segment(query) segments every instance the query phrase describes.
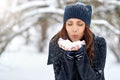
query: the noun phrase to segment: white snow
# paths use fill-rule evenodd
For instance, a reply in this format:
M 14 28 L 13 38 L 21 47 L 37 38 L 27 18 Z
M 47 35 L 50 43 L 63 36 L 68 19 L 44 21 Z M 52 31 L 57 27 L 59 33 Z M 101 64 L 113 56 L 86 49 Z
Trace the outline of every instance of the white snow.
M 48 66 L 47 65 L 47 52 L 48 54 L 47 50 L 43 53 L 39 53 L 36 48 L 35 46 L 31 45 L 26 46 L 22 45 L 24 44 L 24 39 L 23 39 L 19 37 L 12 41 L 12 42 L 8 48 L 10 49 L 8 49 L 1 55 L 0 60 L 0 80 L 42 80 L 40 79 L 45 80 L 53 80 L 54 76 L 52 65 Z
M 105 70 L 105 76 L 106 80 L 120 80 L 119 71 L 120 73 L 120 64 L 117 63 L 115 57 L 109 49 L 108 48 L 107 55 L 106 63 Z
M 71 41 L 67 39 L 65 40 L 61 38 L 59 38 L 58 43 L 60 48 L 64 49 L 65 50 L 72 51 L 73 49 L 76 50 L 80 49 L 82 46 L 83 45 L 85 45 L 85 41 L 84 40 L 82 41 L 77 41 L 71 42 Z
M 113 32 L 118 35 L 120 34 L 120 30 L 115 28 L 115 27 L 111 25 L 108 21 L 104 20 L 92 20 L 92 23 L 97 24 L 103 24 L 107 27 Z
M 120 5 L 120 1 L 118 0 L 108 0 L 110 1 L 104 0 L 99 0 L 100 2 L 104 2 L 108 4 L 109 2 L 109 4 Z
M 17 12 L 22 11 L 28 8 L 35 7 L 45 6 L 49 6 L 51 2 L 52 1 L 29 1 L 31 2 L 27 2 L 27 4 L 25 3 L 21 5 L 17 6 L 15 5 L 18 4 L 14 2 L 11 8 L 12 13 L 13 12 Z
M 36 15 L 41 15 L 43 12 L 43 14 L 46 13 L 51 13 L 56 14 L 63 15 L 64 12 L 63 9 L 56 8 L 52 7 L 50 7 L 46 8 L 37 9 L 30 11 L 26 11 L 28 12 L 24 14 L 21 18 L 21 19 L 25 19 L 24 18 Z
M 19 36 L 15 38 L 12 41 L 7 48 L 5 52 L 1 55 L 0 56 L 0 80 L 54 80 L 54 76 L 53 67 L 52 65 L 47 66 L 48 50 L 48 42 L 52 36 L 60 30 L 62 26 L 61 24 L 51 25 L 47 32 L 48 37 L 47 44 L 45 48 L 43 53 L 38 52 L 35 41 L 37 41 L 38 36 L 37 31 L 33 30 L 33 27 L 30 31 L 30 35 L 31 33 L 30 39 L 33 40 L 29 42 L 32 42 L 28 45 L 25 45 L 25 40 L 23 37 Z M 47 5 L 48 7 L 37 8 L 33 10 L 30 10 L 21 15 L 20 19 L 21 21 L 22 19 L 25 24 L 24 27 L 21 27 L 21 30 L 24 30 L 30 27 L 31 27 L 32 23 L 33 25 L 39 17 L 39 16 L 43 16 L 41 14 L 47 13 L 51 13 L 61 15 L 63 15 L 64 12 L 63 9 L 58 8 L 54 7 L 58 4 L 54 2 L 57 0 L 47 1 L 49 0 L 45 1 L 38 1 L 38 0 L 27 2 L 29 3 L 24 3 L 20 5 L 16 4 L 18 3 L 18 0 L 13 0 L 12 5 L 13 3 L 12 7 L 8 7 L 9 6 L 7 0 L 2 0 L 0 7 L 1 10 L 0 11 L 1 15 L 0 16 L 1 19 L 5 17 L 4 12 L 8 10 L 14 13 L 21 12 L 27 9 L 32 8 L 43 6 L 45 6 Z M 105 69 L 105 76 L 106 80 L 120 80 L 120 75 L 119 77 L 120 69 L 120 64 L 117 63 L 115 58 L 111 51 L 108 48 L 107 53 L 107 57 Z M 120 34 L 120 30 L 117 29 L 112 25 L 108 22 L 104 20 L 92 20 L 92 23 L 97 24 L 104 24 L 107 28 L 109 25 L 110 30 L 114 32 L 116 34 Z M 120 0 L 119 2 L 115 0 L 111 0 L 106 2 L 110 4 L 120 5 Z M 111 5 L 112 6 L 107 8 L 101 7 L 100 7 L 95 11 L 99 11 L 99 10 L 103 11 L 107 9 L 111 9 L 115 8 Z M 15 25 L 13 29 L 14 31 L 19 32 L 18 25 Z M 32 20 L 27 22 L 31 22 L 27 24 L 26 21 L 23 20 L 29 17 L 31 17 L 32 18 L 28 20 Z M 102 2 L 106 0 L 98 0 Z M 3 31 L 5 29 L 7 28 L 3 27 Z M 6 3 L 8 4 L 5 4 Z M 7 7 L 7 10 L 6 8 Z M 7 21 L 7 18 L 6 19 Z M 97 29 L 96 30 L 97 32 Z
M 47 41 L 47 46 L 45 48 L 45 52 L 43 53 L 39 53 L 36 48 L 36 46 L 32 43 L 28 45 L 24 45 L 25 41 L 24 38 L 20 37 L 16 37 L 9 45 L 6 50 L 0 57 L 0 80 L 54 80 L 54 77 L 53 66 L 51 65 L 48 66 L 47 64 L 48 50 L 48 43 Z M 111 51 L 108 50 L 107 54 L 107 58 L 105 70 L 105 76 L 106 80 L 120 80 L 119 71 L 120 73 L 120 64 L 116 63 L 116 60 L 114 56 Z M 61 28 L 60 25 L 54 25 L 54 27 L 50 28 L 48 31 L 48 33 L 50 33 L 48 40 L 49 41 L 52 36 Z M 35 35 L 34 36 L 35 38 Z

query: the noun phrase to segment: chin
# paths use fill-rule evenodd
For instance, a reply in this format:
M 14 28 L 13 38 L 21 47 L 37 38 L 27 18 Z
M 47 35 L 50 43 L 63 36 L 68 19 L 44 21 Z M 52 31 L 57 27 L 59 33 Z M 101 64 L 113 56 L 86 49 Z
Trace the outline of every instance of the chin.
M 78 41 L 80 39 L 73 39 L 72 42 Z

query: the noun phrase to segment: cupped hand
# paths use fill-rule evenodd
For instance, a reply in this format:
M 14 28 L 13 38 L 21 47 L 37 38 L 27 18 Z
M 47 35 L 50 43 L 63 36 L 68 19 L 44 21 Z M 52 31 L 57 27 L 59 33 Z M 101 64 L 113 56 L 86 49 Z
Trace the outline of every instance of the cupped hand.
M 63 50 L 70 51 L 77 51 L 83 46 L 81 45 L 85 45 L 85 41 L 83 40 L 84 41 L 79 41 L 71 42 L 71 41 L 67 39 L 65 40 L 61 38 L 59 38 L 58 43 L 59 47 L 63 49 Z

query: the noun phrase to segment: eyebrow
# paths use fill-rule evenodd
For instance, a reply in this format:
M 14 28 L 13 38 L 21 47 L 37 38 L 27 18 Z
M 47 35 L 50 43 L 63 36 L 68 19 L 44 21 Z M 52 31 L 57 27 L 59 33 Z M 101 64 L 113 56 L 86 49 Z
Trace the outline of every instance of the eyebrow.
M 77 23 L 82 23 L 82 21 L 77 21 Z
M 67 22 L 71 22 L 73 21 L 69 21 Z
M 77 21 L 77 23 L 82 23 L 82 21 Z M 69 20 L 68 23 L 70 22 L 70 23 L 74 21 Z

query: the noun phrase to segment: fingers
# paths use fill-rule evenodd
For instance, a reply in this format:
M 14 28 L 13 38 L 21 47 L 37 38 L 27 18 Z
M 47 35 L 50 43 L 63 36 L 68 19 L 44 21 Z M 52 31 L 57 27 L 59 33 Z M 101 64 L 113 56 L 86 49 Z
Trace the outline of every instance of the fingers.
M 83 46 L 79 45 L 75 45 L 77 46 L 71 48 L 71 51 L 77 51 Z
M 62 49 L 67 51 L 69 50 L 71 49 L 69 49 L 64 45 L 62 45 L 59 41 L 58 44 L 61 49 L 62 47 Z
M 74 47 L 72 47 L 71 51 L 78 51 L 78 48 Z
M 79 49 L 83 46 L 80 45 L 75 46 Z
M 86 44 L 84 39 L 83 41 L 82 39 L 82 45 L 85 45 Z
M 63 40 L 61 37 L 58 41 L 58 43 L 59 47 L 67 51 L 76 51 L 78 50 L 83 46 L 81 45 L 85 45 L 85 41 L 84 40 L 80 41 L 71 42 L 71 41 L 67 39 L 68 40 Z

